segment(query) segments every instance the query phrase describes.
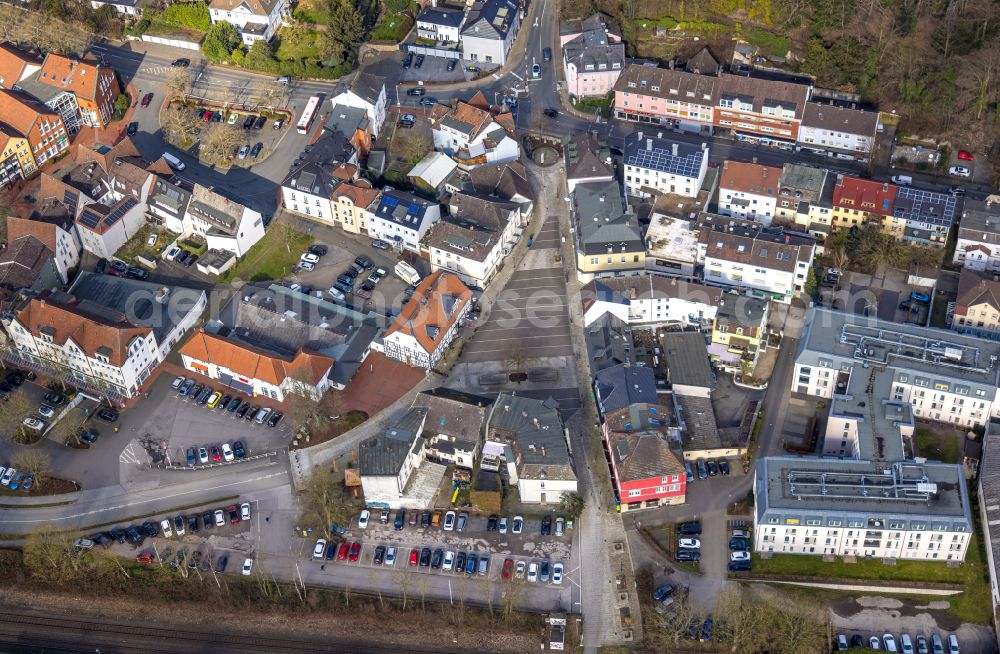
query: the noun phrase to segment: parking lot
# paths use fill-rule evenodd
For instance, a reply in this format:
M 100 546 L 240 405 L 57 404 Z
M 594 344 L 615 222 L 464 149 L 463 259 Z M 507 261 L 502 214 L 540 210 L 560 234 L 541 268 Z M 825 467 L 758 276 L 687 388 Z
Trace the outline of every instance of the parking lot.
M 416 66 L 419 55 L 415 55 L 409 67 L 403 67 L 399 78 L 400 82 L 434 82 L 443 83 L 467 81 L 475 79 L 483 71 L 489 71 L 499 67 L 499 65 L 460 59 L 456 60 L 453 70 L 448 70 L 449 58 L 428 55 L 424 56 L 419 67 Z M 469 69 L 469 67 L 478 68 L 479 72 Z
M 226 124 L 239 130 L 242 134 L 242 144 L 235 146 L 230 155 L 233 166 L 250 167 L 267 158 L 275 149 L 290 126 L 290 121 L 282 118 L 280 124 L 268 116 L 250 112 L 232 111 L 214 107 L 174 104 L 164 108 L 160 123 L 168 125 L 173 121 L 182 120 L 190 122 L 193 133 L 190 138 L 195 141 L 199 141 L 208 128 L 218 124 Z M 275 124 L 281 125 L 276 129 Z

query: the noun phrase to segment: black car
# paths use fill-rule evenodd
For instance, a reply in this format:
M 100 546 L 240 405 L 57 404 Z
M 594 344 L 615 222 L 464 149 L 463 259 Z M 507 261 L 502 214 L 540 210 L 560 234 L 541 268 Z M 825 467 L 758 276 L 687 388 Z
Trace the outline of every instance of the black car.
M 232 399 L 232 394 L 224 394 L 220 399 L 218 403 L 216 408 L 220 410 L 225 410 L 228 405 Z
M 373 558 L 373 564 L 378 565 L 382 565 L 384 560 L 386 549 L 385 545 L 380 545 L 376 547 Z
M 247 130 L 251 129 L 255 121 L 255 117 L 249 114 L 245 119 L 243 123 L 243 129 Z
M 677 528 L 678 533 L 682 535 L 689 536 L 699 535 L 703 532 L 700 523 L 695 521 L 693 522 L 687 522 L 679 524 Z
M 464 570 L 466 562 L 466 553 L 462 551 L 459 551 L 456 556 L 454 566 L 454 570 L 460 572 Z
M 542 536 L 550 535 L 551 531 L 552 519 L 551 515 L 547 515 L 543 517 L 541 523 L 540 532 Z
M 497 530 L 498 522 L 498 516 L 494 514 L 489 516 L 487 526 L 487 531 L 489 532 Z
M 183 250 L 175 257 L 175 262 L 181 265 L 186 265 L 187 262 L 191 255 L 187 250 Z
M 543 112 L 546 117 L 550 118 L 554 118 L 558 115 L 558 111 L 556 109 L 552 108 L 546 108 Z
M 137 132 L 138 126 L 138 122 L 130 122 L 127 128 L 127 136 L 134 136 Z
M 187 396 L 196 401 L 197 398 L 204 388 L 203 384 L 195 384 L 188 392 Z
M 234 454 L 237 459 L 241 459 L 245 458 L 246 454 L 244 444 L 240 441 L 235 441 L 233 445 L 233 450 Z
M 223 573 L 226 568 L 228 560 L 228 555 L 223 554 L 216 560 L 215 569 L 215 573 Z
M 373 269 L 374 264 L 370 258 L 363 256 L 358 256 L 353 262 L 357 264 L 365 270 Z
M 240 398 L 236 397 L 231 400 L 226 407 L 226 411 L 230 413 L 234 413 L 241 406 L 242 402 Z
M 447 65 L 447 71 L 452 72 L 455 68 L 457 63 L 457 59 L 450 59 Z
M 420 523 L 421 528 L 427 528 L 430 526 L 431 518 L 431 511 L 425 511 L 421 514 Z
M 256 159 L 259 155 L 262 150 L 263 146 L 262 142 L 257 142 L 251 149 L 249 155 L 251 159 Z
M 94 272 L 97 274 L 105 274 L 108 265 L 108 261 L 104 258 L 100 258 L 97 262 L 95 266 Z
M 428 567 L 430 564 L 432 553 L 430 548 L 424 547 L 421 552 L 419 562 L 420 567 Z
M 83 431 L 80 435 L 80 440 L 91 444 L 96 443 L 99 437 L 99 432 L 94 429 L 88 429 Z
M 850 639 L 850 647 L 859 649 L 864 647 L 863 637 L 859 634 L 853 634 Z
M 267 422 L 267 425 L 272 428 L 276 427 L 279 424 L 283 417 L 283 413 L 279 411 L 276 411 L 272 413 Z
M 421 87 L 414 87 L 407 90 L 407 95 L 412 96 L 423 96 L 426 94 L 426 90 Z
M 412 53 L 408 52 L 405 57 L 402 66 L 405 68 L 409 68 L 411 65 L 413 57 Z
M 151 521 L 147 521 L 142 524 L 142 528 L 145 534 L 149 537 L 156 537 L 159 533 L 157 525 Z
M 729 562 L 728 567 L 728 572 L 751 571 L 751 561 L 747 560 L 742 560 L 738 561 L 733 561 Z
M 188 517 L 188 531 L 192 533 L 198 533 L 200 529 L 198 517 L 197 515 L 193 515 Z
M 415 68 L 421 68 L 425 58 L 424 55 L 418 55 L 415 60 L 414 65 Z
M 125 276 L 128 278 L 140 280 L 144 280 L 148 279 L 149 275 L 147 271 L 140 269 L 131 267 L 127 269 Z
M 339 281 L 334 284 L 334 288 L 335 288 L 345 295 L 353 293 L 353 286 L 352 286 Z
M 202 521 L 204 525 L 205 529 L 210 529 L 214 528 L 214 517 L 212 512 L 208 511 L 203 513 L 202 517 Z
M 244 416 L 251 407 L 250 403 L 244 402 L 239 408 L 236 412 L 236 416 L 239 418 L 243 418 Z
M 552 53 L 551 48 L 545 47 L 547 48 L 543 48 L 543 57 L 544 61 L 551 61 L 552 57 Z
M 338 282 L 350 287 L 353 289 L 353 285 L 356 278 L 345 273 L 340 275 L 336 278 Z
M 265 124 L 266 124 L 267 120 L 264 116 L 258 116 L 254 121 L 253 125 L 253 129 L 257 130 L 262 129 Z
M 223 122 L 223 118 L 224 118 L 222 113 L 218 111 L 214 111 L 212 115 L 211 120 L 214 122 L 219 123 Z
M 336 555 L 338 547 L 338 543 L 332 541 L 328 543 L 325 552 L 325 560 L 330 561 L 334 559 Z
M 44 399 L 46 404 L 53 406 L 59 406 L 64 403 L 65 397 L 59 393 L 55 392 L 49 392 L 44 395 Z
M 176 532 L 180 533 L 184 528 L 185 523 L 186 519 L 184 515 L 179 515 L 174 518 L 174 527 Z
M 394 521 L 394 526 L 395 530 L 402 530 L 404 527 L 406 519 L 406 514 L 405 509 L 400 508 L 397 512 Z
M 718 476 L 719 472 L 719 468 L 717 463 L 713 460 L 708 460 L 706 466 L 707 464 L 708 472 L 709 476 Z
M 256 405 L 252 405 L 246 415 L 245 418 L 246 421 L 249 422 L 254 418 L 259 411 L 262 408 Z
M 118 528 L 113 528 L 107 533 L 111 538 L 120 544 L 125 543 L 126 535 L 124 531 Z
M 433 555 L 431 561 L 431 567 L 434 569 L 440 569 L 443 560 L 444 554 L 443 549 L 439 548 L 433 552 Z
M 143 542 L 144 538 L 143 534 L 134 526 L 130 526 L 125 529 L 125 533 L 127 537 L 129 542 L 136 546 L 140 545 Z
M 696 549 L 679 549 L 674 556 L 677 561 L 700 562 L 700 551 Z
M 181 58 L 174 60 L 171 64 L 172 67 L 187 67 L 190 65 L 190 61 L 186 58 Z
M 724 476 L 729 476 L 731 472 L 730 466 L 727 461 L 719 461 L 719 467 L 720 473 Z
M 328 252 L 328 247 L 323 244 L 312 244 L 307 251 L 319 257 L 325 256 Z
M 102 408 L 97 412 L 96 416 L 98 419 L 108 423 L 113 423 L 119 420 L 119 414 L 115 411 L 109 408 Z
M 200 405 L 206 404 L 209 398 L 214 391 L 210 388 L 206 386 L 196 398 L 196 402 Z
M 674 592 L 675 588 L 672 584 L 665 584 L 655 590 L 652 596 L 654 601 L 659 602 L 670 596 Z
M 187 258 L 184 263 L 184 267 L 190 267 L 198 260 L 199 256 L 196 254 L 191 254 Z
M 110 547 L 111 542 L 105 533 L 99 532 L 89 537 L 95 544 L 104 546 L 105 547 Z

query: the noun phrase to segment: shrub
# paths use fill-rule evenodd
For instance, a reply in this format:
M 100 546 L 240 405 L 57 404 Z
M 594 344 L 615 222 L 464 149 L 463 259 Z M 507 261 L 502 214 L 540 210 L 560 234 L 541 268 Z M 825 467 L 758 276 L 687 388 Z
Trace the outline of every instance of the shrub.
M 207 32 L 211 25 L 208 6 L 203 2 L 180 2 L 168 6 L 159 16 L 160 22 L 166 25 L 189 28 L 201 32 Z

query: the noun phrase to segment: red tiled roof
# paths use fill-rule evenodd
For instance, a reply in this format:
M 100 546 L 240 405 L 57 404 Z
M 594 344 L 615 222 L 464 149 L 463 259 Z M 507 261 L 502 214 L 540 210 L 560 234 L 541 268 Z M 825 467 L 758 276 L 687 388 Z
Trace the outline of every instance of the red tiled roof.
M 29 96 L 20 92 L 0 88 L 0 114 L 5 122 L 22 134 L 30 138 L 32 129 L 36 124 L 40 116 L 48 116 L 52 122 L 61 122 L 58 115 L 47 107 Z
M 96 61 L 81 61 L 51 52 L 46 58 L 39 72 L 38 80 L 44 84 L 72 92 L 79 98 L 92 101 L 96 101 L 101 68 Z
M 869 212 L 884 215 L 891 215 L 893 211 L 893 203 L 895 199 L 897 187 L 891 183 L 866 180 L 842 175 L 838 175 L 837 182 L 834 189 L 833 204 L 839 207 Z
M 413 295 L 387 330 L 386 336 L 399 332 L 408 334 L 415 338 L 423 349 L 428 352 L 434 352 L 448 331 L 462 313 L 465 307 L 472 299 L 472 291 L 464 285 L 456 275 L 438 270 L 422 280 Z M 446 312 L 445 300 L 455 303 L 450 314 Z
M 6 42 L 1 42 L 0 47 L 0 87 L 10 88 L 27 76 L 25 72 L 29 66 L 41 66 L 42 59 L 30 53 L 21 50 Z
M 331 358 L 301 350 L 289 361 L 276 355 L 199 330 L 179 349 L 180 353 L 198 361 L 215 364 L 249 378 L 256 379 L 278 386 L 289 377 L 315 385 L 329 372 L 334 362 Z

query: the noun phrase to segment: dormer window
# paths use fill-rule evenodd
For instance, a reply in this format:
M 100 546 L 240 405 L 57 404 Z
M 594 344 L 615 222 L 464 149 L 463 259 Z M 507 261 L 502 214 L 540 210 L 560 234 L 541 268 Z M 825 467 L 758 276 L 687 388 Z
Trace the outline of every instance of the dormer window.
M 659 92 L 660 88 L 659 86 L 652 86 L 651 89 L 654 92 Z
M 645 80 L 641 80 L 640 83 L 641 88 L 645 88 L 647 87 L 647 83 Z
M 628 82 L 628 88 L 636 88 L 636 84 L 633 82 Z
M 621 65 L 619 62 L 615 62 L 612 64 L 612 68 L 615 69 L 620 69 Z

